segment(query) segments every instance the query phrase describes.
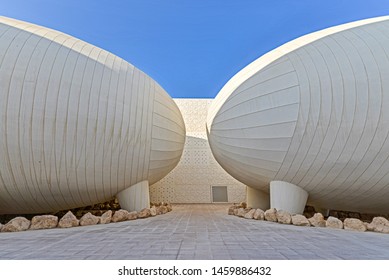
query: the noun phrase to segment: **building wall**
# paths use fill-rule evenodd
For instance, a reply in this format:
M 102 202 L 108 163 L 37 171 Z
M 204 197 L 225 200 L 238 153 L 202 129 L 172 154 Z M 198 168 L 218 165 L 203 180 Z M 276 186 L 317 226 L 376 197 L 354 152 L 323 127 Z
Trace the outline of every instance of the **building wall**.
M 250 187 L 265 191 L 269 189 L 269 181 L 284 181 L 299 186 L 309 193 L 308 203 L 316 207 L 371 213 L 389 212 L 389 110 L 389 83 L 387 78 L 389 71 L 389 16 L 340 25 L 300 37 L 266 54 L 240 71 L 224 86 L 210 107 L 207 122 L 209 142 L 215 157 L 227 172 Z
M 187 135 L 183 154 L 180 163 L 168 175 L 158 182 L 150 187 L 150 197 L 151 201 L 166 201 L 174 203 L 208 203 L 212 202 L 211 186 L 227 186 L 228 198 L 229 202 L 240 202 L 246 200 L 246 186 L 233 178 L 221 168 L 214 158 L 211 151 L 207 140 L 206 127 L 206 119 L 208 108 L 213 99 L 174 99 L 182 113 L 185 122 Z
M 169 95 L 152 79 L 129 63 L 106 51 L 73 37 L 57 31 L 25 22 L 0 17 L 0 205 L 0 214 L 44 213 L 90 205 L 106 201 L 130 186 L 146 180 L 151 184 L 161 179 L 175 167 L 182 154 L 185 138 L 185 125 L 178 108 Z

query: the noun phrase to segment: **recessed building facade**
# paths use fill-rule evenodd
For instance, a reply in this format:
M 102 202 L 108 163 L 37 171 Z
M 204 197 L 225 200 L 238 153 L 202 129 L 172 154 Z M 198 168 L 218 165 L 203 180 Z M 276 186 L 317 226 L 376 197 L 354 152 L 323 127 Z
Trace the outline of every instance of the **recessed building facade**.
M 312 205 L 327 209 L 342 209 L 369 212 L 389 212 L 389 21 L 389 17 L 380 17 L 341 25 L 304 36 L 288 43 L 266 54 L 243 69 L 226 84 L 214 100 L 208 113 L 207 124 L 210 145 L 216 159 L 226 171 L 249 187 L 249 204 L 260 205 L 270 197 L 271 207 L 301 213 L 307 200 Z
M 186 138 L 185 145 L 182 157 L 177 166 L 165 177 L 155 184 L 150 187 L 150 200 L 155 202 L 164 201 L 175 203 L 216 203 L 223 202 L 234 203 L 241 202 L 246 200 L 246 186 L 227 173 L 215 160 L 210 149 L 207 137 L 206 128 L 206 118 L 209 106 L 214 99 L 188 99 L 176 98 L 174 100 L 181 112 L 186 126 Z
M 78 39 L 54 30 L 0 16 L 0 213 L 42 213 L 90 205 L 108 200 L 117 195 L 122 208 L 131 210 L 149 206 L 149 186 L 162 178 L 176 166 L 181 156 L 185 140 L 185 125 L 178 107 L 166 92 L 151 78 L 124 60 L 106 51 Z

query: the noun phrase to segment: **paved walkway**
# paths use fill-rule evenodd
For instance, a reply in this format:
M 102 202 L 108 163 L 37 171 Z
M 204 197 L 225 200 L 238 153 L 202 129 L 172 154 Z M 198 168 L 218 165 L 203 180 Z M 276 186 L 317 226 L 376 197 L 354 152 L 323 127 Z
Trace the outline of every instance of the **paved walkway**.
M 381 234 L 369 232 L 362 233 L 324 228 L 307 228 L 261 221 L 249 220 L 227 215 L 228 205 L 220 205 L 204 204 L 202 205 L 173 205 L 173 211 L 167 214 L 151 218 L 112 224 L 81 227 L 66 229 L 39 230 L 14 233 L 0 233 L 0 259 L 269 259 L 273 260 L 284 259 L 389 259 L 389 234 Z

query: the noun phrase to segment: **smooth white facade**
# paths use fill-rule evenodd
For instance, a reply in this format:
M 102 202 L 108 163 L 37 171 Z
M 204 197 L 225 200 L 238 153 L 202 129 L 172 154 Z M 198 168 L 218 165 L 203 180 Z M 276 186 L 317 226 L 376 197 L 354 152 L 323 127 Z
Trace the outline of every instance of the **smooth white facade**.
M 279 181 L 270 181 L 270 208 L 281 209 L 287 211 L 290 213 L 303 214 L 306 203 L 307 202 L 308 194 L 305 190 L 297 186 L 287 182 Z
M 231 79 L 218 94 L 209 111 L 207 122 L 210 145 L 215 157 L 227 172 L 250 187 L 269 192 L 269 183 L 274 180 L 292 183 L 308 192 L 310 204 L 329 209 L 341 209 L 371 212 L 389 212 L 389 17 L 380 17 L 337 26 L 304 36 L 275 49 L 252 63 Z
M 150 203 L 149 182 L 147 181 L 142 181 L 116 194 L 116 196 L 122 209 L 129 211 L 138 211 L 142 209 L 150 207 Z
M 0 213 L 39 213 L 84 206 L 106 201 L 125 189 L 144 181 L 153 184 L 162 178 L 174 168 L 181 157 L 185 140 L 185 126 L 178 108 L 168 94 L 151 78 L 127 62 L 108 52 L 68 35 L 43 27 L 0 16 Z
M 206 118 L 209 106 L 214 99 L 193 99 L 175 98 L 174 100 L 182 113 L 186 127 L 186 138 L 185 145 L 182 157 L 177 166 L 165 177 L 155 184 L 150 187 L 150 196 L 151 202 L 157 202 L 164 201 L 174 203 L 213 203 L 212 186 L 225 186 L 227 189 L 228 202 L 233 203 L 241 202 L 246 200 L 246 186 L 229 175 L 215 160 L 209 147 L 206 130 Z

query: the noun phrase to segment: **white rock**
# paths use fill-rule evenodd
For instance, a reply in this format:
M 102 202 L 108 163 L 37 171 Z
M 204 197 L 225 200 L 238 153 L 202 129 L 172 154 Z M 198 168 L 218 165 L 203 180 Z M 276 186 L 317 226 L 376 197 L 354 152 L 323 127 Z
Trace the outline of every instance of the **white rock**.
M 58 217 L 53 215 L 41 215 L 39 216 L 34 216 L 31 221 L 31 225 L 30 228 L 31 230 L 44 229 L 56 228 L 58 224 Z
M 275 208 L 271 208 L 271 209 L 266 210 L 264 214 L 265 220 L 273 222 L 277 222 L 277 210 Z
M 138 218 L 138 212 L 136 211 L 131 211 L 133 212 L 129 212 L 128 215 L 128 220 L 134 220 Z
M 157 210 L 155 206 L 154 206 L 150 208 L 150 215 L 152 216 L 156 216 L 157 214 Z
M 310 226 L 310 223 L 308 219 L 303 215 L 299 214 L 296 214 L 291 217 L 292 223 L 293 225 L 300 226 Z
M 243 217 L 247 219 L 253 219 L 254 214 L 256 210 L 257 209 L 252 209 L 248 211 Z
M 258 220 L 263 220 L 265 219 L 264 215 L 264 211 L 261 209 L 256 209 L 254 215 L 253 214 L 253 219 Z
M 151 212 L 149 208 L 145 208 L 143 209 L 139 212 L 137 213 L 137 217 L 140 218 L 147 218 L 151 216 Z
M 278 223 L 285 224 L 291 224 L 291 217 L 290 213 L 286 212 L 288 211 L 281 210 L 277 210 L 276 214 Z
M 367 225 L 367 229 L 371 231 L 379 232 L 384 233 L 389 233 L 389 222 L 386 218 L 382 217 L 374 217 L 371 223 Z
M 246 209 L 247 207 L 247 203 L 245 202 L 241 202 L 239 206 L 240 207 Z
M 94 215 L 89 212 L 82 216 L 79 222 L 80 225 L 82 226 L 95 225 L 99 223 L 101 218 Z
M 229 207 L 228 210 L 228 215 L 234 215 L 234 210 L 240 208 L 238 206 L 234 205 L 233 205 Z
M 377 232 L 384 233 L 389 233 L 389 226 L 385 226 L 379 229 L 377 229 Z
M 313 217 L 308 219 L 311 225 L 311 226 L 318 227 L 324 227 L 326 226 L 326 222 L 323 215 L 320 213 L 315 213 Z
M 112 210 L 109 210 L 107 211 L 101 215 L 100 220 L 100 224 L 109 224 L 111 222 L 112 216 Z
M 74 214 L 70 211 L 68 211 L 60 220 L 58 224 L 58 227 L 62 228 L 66 228 L 75 227 L 79 225 L 79 221 Z
M 166 206 L 162 205 L 163 206 L 159 206 L 157 209 L 157 215 L 166 214 L 168 212 L 168 208 Z
M 346 218 L 343 223 L 344 227 L 344 229 L 349 230 L 355 231 L 359 231 L 363 232 L 367 230 L 367 229 L 365 225 L 361 220 L 354 218 Z
M 23 217 L 15 217 L 3 226 L 1 230 L 3 232 L 11 232 L 24 231 L 28 229 L 29 229 L 31 222 L 27 219 Z
M 326 223 L 326 227 L 339 229 L 343 229 L 343 222 L 339 219 L 335 217 L 331 216 L 329 218 L 328 216 Z
M 237 212 L 237 216 L 240 217 L 245 217 L 243 216 L 247 213 L 246 209 L 242 208 L 239 208 Z
M 117 211 L 116 210 L 112 217 L 111 221 L 115 223 L 118 222 L 120 222 L 128 220 L 129 212 L 127 210 L 121 209 Z

